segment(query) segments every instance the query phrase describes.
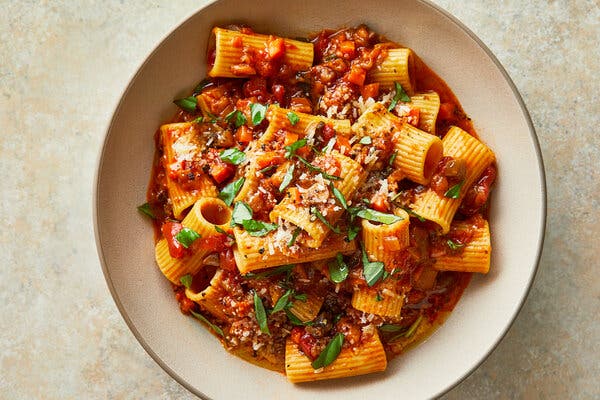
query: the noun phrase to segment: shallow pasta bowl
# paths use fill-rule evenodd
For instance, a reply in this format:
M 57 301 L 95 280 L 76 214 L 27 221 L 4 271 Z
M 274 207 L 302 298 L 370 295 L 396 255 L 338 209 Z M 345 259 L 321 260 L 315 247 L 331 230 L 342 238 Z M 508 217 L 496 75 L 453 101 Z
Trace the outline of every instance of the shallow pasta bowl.
M 481 363 L 501 339 L 518 313 L 534 277 L 542 244 L 545 221 L 545 185 L 542 161 L 536 136 L 522 100 L 507 74 L 487 48 L 463 25 L 430 3 L 417 0 L 377 2 L 377 8 L 360 1 L 305 1 L 269 0 L 259 3 L 222 0 L 203 8 L 171 32 L 149 56 L 128 85 L 110 123 L 99 159 L 95 191 L 95 226 L 98 251 L 108 285 L 119 309 L 136 338 L 161 367 L 193 393 L 206 398 L 288 398 L 338 399 L 388 398 L 395 395 L 413 399 L 434 397 L 451 388 Z M 294 386 L 282 375 L 256 367 L 227 353 L 213 336 L 194 320 L 180 313 L 169 283 L 155 265 L 152 228 L 134 209 L 144 201 L 154 152 L 153 135 L 157 127 L 176 112 L 171 99 L 186 95 L 206 73 L 206 49 L 212 26 L 242 21 L 260 32 L 267 32 L 289 37 L 302 36 L 327 28 L 366 24 L 374 30 L 411 48 L 448 83 L 473 121 L 480 136 L 497 155 L 499 175 L 490 216 L 493 246 L 492 269 L 488 275 L 475 277 L 449 318 L 428 340 L 391 362 L 386 373 Z

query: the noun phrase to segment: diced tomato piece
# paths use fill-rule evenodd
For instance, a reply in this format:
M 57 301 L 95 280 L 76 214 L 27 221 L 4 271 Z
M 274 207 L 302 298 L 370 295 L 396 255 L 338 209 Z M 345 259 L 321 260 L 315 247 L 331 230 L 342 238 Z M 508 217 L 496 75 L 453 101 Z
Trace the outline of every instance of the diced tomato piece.
M 283 57 L 285 53 L 285 41 L 281 38 L 276 38 L 271 36 L 267 43 L 267 49 L 269 58 L 273 60 L 279 59 Z
M 312 106 L 309 100 L 305 98 L 301 97 L 295 97 L 290 100 L 290 109 L 297 112 L 310 113 L 312 112 Z
M 253 133 L 252 129 L 245 125 L 241 125 L 237 130 L 235 135 L 237 143 L 246 144 L 250 143 L 253 139 Z
M 342 53 L 344 54 L 345 58 L 353 58 L 355 54 L 355 43 L 352 41 L 342 41 L 339 48 Z
M 230 271 L 235 271 L 237 267 L 236 264 L 233 252 L 234 251 L 230 248 L 227 249 L 219 253 L 219 257 L 220 267 L 225 270 Z
M 311 150 L 310 149 L 308 146 L 303 146 L 305 147 L 302 147 L 296 151 L 296 154 L 304 158 L 307 158 L 310 154 Z
M 361 94 L 363 98 L 364 99 L 371 98 L 375 98 L 378 96 L 379 92 L 379 83 L 372 83 L 370 84 L 364 85 L 361 89 Z
M 267 154 L 265 155 L 259 156 L 256 160 L 257 165 L 259 169 L 262 169 L 271 166 L 275 165 L 279 165 L 283 163 L 285 159 L 283 156 L 274 156 Z
M 219 252 L 224 251 L 228 249 L 228 237 L 223 234 L 217 234 L 209 236 L 206 237 L 202 237 L 196 240 L 192 245 L 194 250 L 198 249 L 206 251 L 209 253 Z
M 455 104 L 453 103 L 445 102 L 440 105 L 440 108 L 438 114 L 438 118 L 442 120 L 448 119 L 452 119 L 454 116 L 455 108 Z
M 375 194 L 371 200 L 371 207 L 375 210 L 382 212 L 388 212 L 390 208 L 390 205 L 386 197 L 380 194 Z
M 221 162 L 214 161 L 211 166 L 209 172 L 213 179 L 218 183 L 222 183 L 231 177 L 235 173 L 235 169 L 232 165 Z
M 298 134 L 290 132 L 286 132 L 285 134 L 284 141 L 284 146 L 288 146 L 298 141 Z
M 294 327 L 291 332 L 290 337 L 293 342 L 298 345 L 305 355 L 312 360 L 314 360 L 318 356 L 315 351 L 316 339 L 310 334 L 302 327 Z
M 161 227 L 161 231 L 163 235 L 167 242 L 168 247 L 171 257 L 178 259 L 185 257 L 189 252 L 175 237 L 183 228 L 183 224 L 176 222 L 165 222 Z
M 349 139 L 345 136 L 339 135 L 336 136 L 336 141 L 334 147 L 337 150 L 341 153 L 345 155 L 346 155 L 350 152 L 351 146 Z
M 363 86 L 366 76 L 366 72 L 363 68 L 357 67 L 352 67 L 350 71 L 346 76 L 346 79 L 351 83 L 353 83 L 359 86 Z
M 231 43 L 233 47 L 237 48 L 241 48 L 243 45 L 243 41 L 241 37 L 239 36 L 235 36 L 234 38 L 233 36 Z

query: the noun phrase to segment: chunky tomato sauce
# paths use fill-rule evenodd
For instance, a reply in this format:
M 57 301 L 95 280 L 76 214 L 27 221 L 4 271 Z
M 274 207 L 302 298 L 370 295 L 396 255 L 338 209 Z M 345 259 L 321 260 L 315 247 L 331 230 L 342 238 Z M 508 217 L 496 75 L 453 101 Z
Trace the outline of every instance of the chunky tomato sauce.
M 223 161 L 219 154 L 225 149 L 244 150 L 264 133 L 268 125 L 266 118 L 254 125 L 252 105 L 278 104 L 296 112 L 314 114 L 355 121 L 360 114 L 361 104 L 368 99 L 390 103 L 392 92 L 369 80 L 369 72 L 385 59 L 388 49 L 398 46 L 363 26 L 335 31 L 325 30 L 308 39 L 314 44 L 314 64 L 309 70 L 297 71 L 283 61 L 288 48 L 282 38 L 270 37 L 261 52 L 244 45 L 243 41 L 234 40 L 233 45 L 243 49 L 243 56 L 231 71 L 250 78 L 206 79 L 192 94 L 205 109 L 180 110 L 171 122 L 193 122 L 200 150 L 177 164 L 175 170 L 167 162 L 159 130 L 155 138 L 156 152 L 148 194 L 148 203 L 155 216 L 156 239 L 167 238 L 172 258 L 185 258 L 198 245 L 211 250 L 206 260 L 208 266 L 192 277 L 192 291 L 199 292 L 208 286 L 217 269 L 222 270 L 223 296 L 220 301 L 226 321 L 215 318 L 186 296 L 184 285 L 173 285 L 173 291 L 183 314 L 201 313 L 225 333 L 220 339 L 228 350 L 260 365 L 282 372 L 285 341 L 289 337 L 309 359 L 315 360 L 337 332 L 345 334 L 344 348 L 357 346 L 372 334 L 367 327 L 376 327 L 389 357 L 400 354 L 404 349 L 428 335 L 454 307 L 470 280 L 471 273 L 449 272 L 432 272 L 433 258 L 446 254 L 460 254 L 461 248 L 471 240 L 472 232 L 467 229 L 442 235 L 434 224 L 412 216 L 410 222 L 410 244 L 385 271 L 386 280 L 371 287 L 375 297 L 392 286 L 406 295 L 400 318 L 383 317 L 358 311 L 351 306 L 352 290 L 366 287 L 360 250 L 343 258 L 349 269 L 348 278 L 338 284 L 331 282 L 328 263 L 318 262 L 279 267 L 242 276 L 237 269 L 232 249 L 235 245 L 227 232 L 196 243 L 190 248 L 183 248 L 175 238 L 182 228 L 180 221 L 175 219 L 167 185 L 167 175 L 187 190 L 197 190 L 200 175 L 207 176 L 219 191 L 244 174 L 243 168 Z M 403 179 L 390 168 L 387 161 L 394 155 L 391 138 L 382 137 L 365 146 L 337 133 L 331 125 L 323 124 L 316 128 L 313 146 L 298 149 L 297 155 L 310 160 L 323 151 L 332 138 L 336 138 L 335 149 L 360 162 L 366 162 L 375 148 L 379 158 L 366 183 L 351 200 L 355 205 L 366 203 L 369 208 L 388 214 L 395 207 L 407 207 L 426 187 Z M 279 189 L 283 178 L 278 168 L 288 160 L 279 149 L 299 141 L 299 136 L 283 130 L 276 134 L 273 142 L 263 145 L 264 155 L 257 161 L 261 178 L 261 191 L 248 203 L 257 221 L 268 221 L 269 213 L 285 196 Z M 435 134 L 442 137 L 453 124 L 475 135 L 474 127 L 449 87 L 417 57 L 413 69 L 417 92 L 432 90 L 438 93 L 441 103 Z M 259 294 L 266 309 L 271 311 L 287 292 L 294 301 L 303 301 L 307 293 L 325 298 L 320 313 L 309 323 L 299 323 L 286 311 L 268 315 L 269 336 L 262 332 L 255 310 L 254 293 Z M 456 218 L 468 219 L 475 228 L 485 217 L 490 191 L 496 176 L 496 167 L 491 165 L 469 190 Z M 320 193 L 305 194 L 315 183 L 314 167 L 334 178 L 341 170 L 335 159 L 320 158 L 314 165 L 297 165 L 296 191 L 290 190 L 298 205 L 314 204 Z M 436 167 L 430 186 L 441 195 L 464 178 L 464 162 L 444 156 Z M 419 109 L 410 109 L 404 117 L 410 124 L 419 121 Z M 335 203 L 320 209 L 323 216 L 334 211 Z M 352 222 L 344 217 L 337 226 L 342 231 Z M 306 240 L 306 232 L 297 232 L 295 240 Z M 209 51 L 209 66 L 215 61 L 214 49 Z M 253 33 L 248 27 L 233 27 L 243 33 Z M 378 181 L 387 180 L 387 190 L 382 191 Z M 385 331 L 382 326 L 395 326 Z

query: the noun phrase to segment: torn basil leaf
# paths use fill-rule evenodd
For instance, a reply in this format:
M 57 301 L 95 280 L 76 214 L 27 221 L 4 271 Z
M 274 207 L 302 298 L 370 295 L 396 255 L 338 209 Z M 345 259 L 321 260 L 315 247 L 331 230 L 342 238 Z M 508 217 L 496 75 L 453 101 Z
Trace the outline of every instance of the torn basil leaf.
M 201 237 L 201 235 L 192 229 L 185 227 L 179 231 L 175 237 L 175 238 L 178 242 L 182 244 L 183 247 L 188 248 L 189 248 L 194 241 Z
M 225 162 L 230 164 L 237 165 L 241 164 L 246 158 L 246 154 L 238 149 L 236 148 L 230 148 L 220 152 L 220 158 Z
M 180 109 L 189 113 L 195 113 L 198 102 L 197 98 L 193 96 L 188 97 L 174 100 L 173 103 L 177 105 Z
M 462 187 L 464 183 L 464 180 L 459 183 L 453 186 L 445 192 L 444 197 L 448 198 L 457 199 L 460 197 L 460 192 Z
M 137 210 L 143 214 L 153 219 L 156 219 L 156 217 L 152 211 L 148 202 L 145 203 L 137 207 Z
M 334 233 L 339 234 L 341 233 L 340 229 L 337 227 L 332 226 L 318 209 L 318 208 L 314 206 L 310 208 L 310 213 L 314 215 L 327 227 L 334 232 Z
M 253 297 L 254 299 L 255 315 L 261 331 L 262 332 L 270 335 L 270 331 L 268 327 L 267 321 L 267 317 L 265 309 L 263 303 L 261 299 L 255 291 Z
M 237 225 L 242 225 L 244 221 L 252 220 L 253 212 L 249 205 L 244 202 L 240 201 L 235 203 L 234 208 L 232 214 L 232 225 L 239 224 Z
M 180 283 L 185 287 L 188 289 L 191 287 L 193 278 L 191 274 L 187 274 L 181 277 L 180 278 Z
M 224 333 L 221 328 L 216 325 L 212 323 L 205 317 L 202 314 L 192 311 L 191 310 L 191 314 L 196 318 L 201 321 L 205 323 L 214 331 L 220 336 L 223 337 L 225 336 Z
M 400 100 L 404 102 L 410 102 L 411 100 L 400 84 L 399 82 L 394 82 L 395 88 L 395 94 L 388 108 L 388 112 L 395 108 L 396 104 Z
M 331 281 L 335 283 L 340 283 L 347 279 L 349 273 L 349 269 L 346 263 L 344 262 L 342 254 L 338 252 L 336 256 L 336 260 L 329 263 L 328 267 Z
M 383 213 L 372 209 L 365 208 L 358 211 L 356 215 L 361 218 L 371 221 L 377 222 L 389 225 L 399 221 L 403 220 L 403 218 L 392 214 Z
M 252 236 L 257 237 L 261 237 L 278 228 L 278 225 L 250 219 L 242 221 L 242 225 L 247 232 Z
M 264 119 L 266 115 L 267 106 L 259 103 L 252 103 L 250 106 L 252 122 L 254 126 L 259 125 Z
M 291 182 L 293 178 L 294 169 L 295 167 L 293 163 L 287 170 L 281 183 L 279 187 L 279 191 L 282 192 Z
M 218 196 L 221 199 L 230 207 L 235 197 L 241 189 L 245 181 L 244 177 L 232 182 L 224 187 L 221 191 Z
M 323 368 L 331 364 L 336 360 L 342 349 L 345 336 L 341 333 L 337 333 L 315 360 L 312 363 L 312 368 L 317 369 Z
M 283 148 L 286 150 L 284 157 L 289 159 L 290 158 L 294 156 L 295 156 L 296 151 L 303 147 L 307 144 L 307 140 L 305 139 L 301 139 Z
M 369 287 L 373 286 L 383 275 L 384 269 L 384 263 L 379 261 L 371 262 L 369 260 L 363 245 L 361 244 L 362 252 L 363 274 L 366 282 Z
M 296 113 L 292 111 L 291 111 L 287 113 L 287 117 L 293 127 L 294 126 L 298 123 L 300 119 Z

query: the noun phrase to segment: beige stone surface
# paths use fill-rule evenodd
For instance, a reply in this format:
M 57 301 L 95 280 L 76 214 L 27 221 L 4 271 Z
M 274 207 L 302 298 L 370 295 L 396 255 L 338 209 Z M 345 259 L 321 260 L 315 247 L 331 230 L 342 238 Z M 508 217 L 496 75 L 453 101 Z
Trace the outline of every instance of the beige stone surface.
M 112 111 L 131 75 L 147 54 L 168 31 L 203 2 L 199 1 L 27 1 L 0 0 L 0 176 L 2 183 L 0 209 L 0 250 L 4 260 L 0 272 L 0 399 L 105 399 L 155 399 L 194 398 L 146 355 L 124 323 L 108 291 L 96 254 L 92 224 L 92 187 L 96 158 Z M 600 278 L 600 218 L 598 213 L 600 189 L 600 2 L 596 0 L 475 1 L 437 0 L 438 4 L 457 16 L 489 46 L 512 76 L 529 109 L 539 137 L 546 165 L 548 188 L 548 218 L 546 240 L 539 272 L 526 304 L 506 337 L 492 355 L 469 377 L 443 398 L 528 399 L 600 398 Z

